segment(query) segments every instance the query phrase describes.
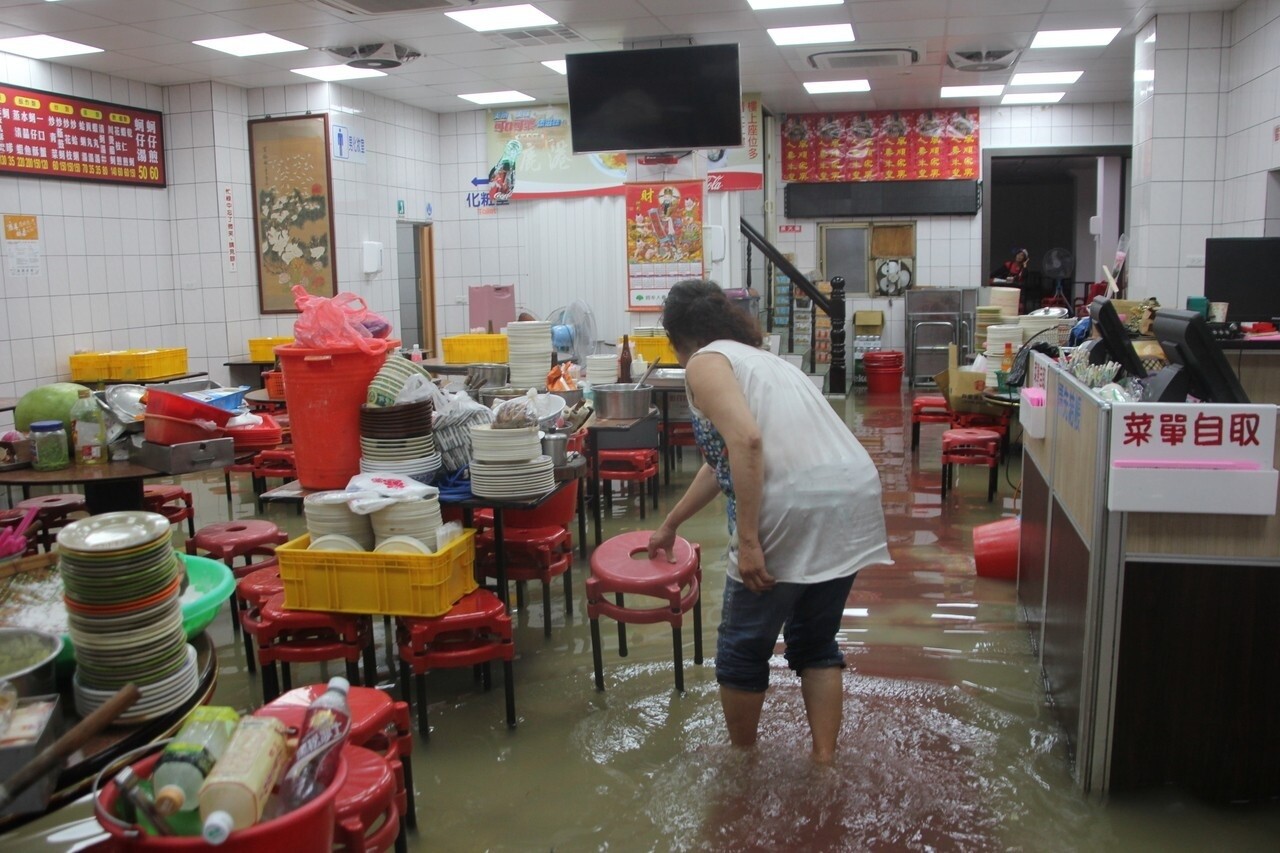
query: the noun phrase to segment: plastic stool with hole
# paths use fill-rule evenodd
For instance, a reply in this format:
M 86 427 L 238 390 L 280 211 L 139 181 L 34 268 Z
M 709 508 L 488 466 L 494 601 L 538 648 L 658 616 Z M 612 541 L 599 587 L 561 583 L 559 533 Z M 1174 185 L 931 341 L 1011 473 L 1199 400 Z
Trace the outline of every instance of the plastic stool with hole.
M 178 485 L 153 484 L 143 486 L 143 497 L 144 509 L 164 515 L 173 524 L 187 522 L 188 536 L 195 536 L 195 512 L 192 492 Z
M 979 429 L 953 429 L 945 431 L 942 438 L 942 497 L 946 497 L 950 486 L 953 465 L 983 465 L 989 468 L 988 502 L 993 501 L 997 485 L 1001 437 L 995 430 Z
M 69 517 L 72 513 L 86 512 L 86 503 L 83 495 L 72 493 L 60 493 L 28 498 L 19 502 L 15 508 L 24 511 L 34 508 L 38 510 L 37 519 L 42 527 L 37 540 L 47 553 L 56 541 L 58 531 L 70 522 Z
M 682 630 L 684 614 L 693 611 L 695 663 L 702 664 L 700 547 L 676 536 L 672 563 L 663 553 L 652 559 L 646 555 L 651 531 L 635 531 L 610 538 L 591 554 L 591 575 L 586 582 L 587 610 L 590 621 L 596 688 L 602 691 L 604 687 L 599 617 L 604 614 L 618 621 L 619 656 L 627 656 L 625 625 L 667 622 L 672 627 L 676 690 L 684 692 Z M 665 607 L 629 608 L 625 603 L 625 594 L 635 594 L 665 600 Z M 613 603 L 605 597 L 611 594 L 616 597 Z
M 342 660 L 346 662 L 348 679 L 353 685 L 359 683 L 359 664 L 363 656 L 366 672 L 366 684 L 376 680 L 376 653 L 369 617 L 338 613 L 292 610 L 285 608 L 283 593 L 265 600 L 257 610 L 247 611 L 242 620 L 244 629 L 250 632 L 258 644 L 258 661 L 262 668 L 263 699 L 270 702 L 280 694 L 280 682 L 277 677 L 276 663 L 280 662 L 285 692 L 291 689 L 290 664 Z
M 659 455 L 657 449 L 619 449 L 599 451 L 599 479 L 606 482 L 615 480 L 638 483 L 640 490 L 640 516 L 642 520 L 646 518 L 646 497 L 651 496 L 655 511 L 658 505 L 658 493 Z M 612 506 L 612 491 L 608 488 L 603 488 L 607 508 Z
M 919 446 L 920 424 L 942 424 L 951 425 L 952 415 L 945 396 L 939 394 L 917 395 L 911 400 L 912 414 L 911 418 L 912 428 L 912 436 L 911 447 L 913 451 Z
M 242 624 L 245 613 L 258 610 L 266 599 L 284 592 L 283 582 L 280 576 L 278 560 L 273 557 L 253 565 L 254 570 L 240 578 L 236 583 L 233 607 L 239 604 L 238 618 Z M 243 631 L 247 671 L 252 674 L 256 672 L 256 658 L 253 646 L 253 637 L 251 632 Z

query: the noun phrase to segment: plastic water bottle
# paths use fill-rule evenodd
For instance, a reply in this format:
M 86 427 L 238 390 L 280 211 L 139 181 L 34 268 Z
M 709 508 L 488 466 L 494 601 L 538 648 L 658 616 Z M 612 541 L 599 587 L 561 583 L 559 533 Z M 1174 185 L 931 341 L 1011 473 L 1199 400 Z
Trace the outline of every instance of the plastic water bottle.
M 199 789 L 217 761 L 223 754 L 239 721 L 239 714 L 230 707 L 201 706 L 192 711 L 176 737 L 166 747 L 156 765 L 152 778 L 157 810 L 166 816 L 176 811 L 192 811 L 197 808 Z
M 253 826 L 262 815 L 268 798 L 279 777 L 287 758 L 284 724 L 277 719 L 265 717 L 245 717 L 240 721 L 221 759 L 216 763 L 198 793 L 203 838 L 210 844 L 222 844 L 233 831 Z
M 108 461 L 106 449 L 106 431 L 105 420 L 101 406 L 90 390 L 86 388 L 79 391 L 78 398 L 71 408 L 69 417 L 72 431 L 72 442 L 76 464 L 102 464 Z
M 350 731 L 351 715 L 347 698 L 350 686 L 344 677 L 334 677 L 329 680 L 328 689 L 309 706 L 303 721 L 293 762 L 282 779 L 279 793 L 285 809 L 290 811 L 302 806 L 327 788 L 336 775 L 341 751 Z
M 421 363 L 423 360 L 423 353 L 419 344 L 414 343 L 410 355 L 410 361 L 417 363 Z

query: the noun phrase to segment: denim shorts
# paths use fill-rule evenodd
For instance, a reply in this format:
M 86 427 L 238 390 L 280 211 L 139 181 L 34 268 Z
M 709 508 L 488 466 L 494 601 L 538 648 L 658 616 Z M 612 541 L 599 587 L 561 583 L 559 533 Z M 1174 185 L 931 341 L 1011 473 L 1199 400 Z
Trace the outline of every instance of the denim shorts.
M 726 577 L 722 619 L 719 626 L 716 659 L 716 677 L 720 684 L 743 691 L 764 692 L 769 686 L 769 664 L 780 633 L 784 635 L 786 660 L 791 669 L 799 674 L 809 667 L 844 667 L 844 659 L 835 639 L 854 578 L 850 575 L 815 584 L 777 583 L 771 591 L 752 593 L 741 582 Z

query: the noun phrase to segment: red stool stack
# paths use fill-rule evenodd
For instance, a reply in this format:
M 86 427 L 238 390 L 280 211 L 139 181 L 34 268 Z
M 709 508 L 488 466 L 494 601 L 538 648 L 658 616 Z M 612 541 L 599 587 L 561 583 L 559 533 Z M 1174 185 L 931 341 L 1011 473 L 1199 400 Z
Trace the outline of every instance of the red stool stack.
M 213 523 L 202 528 L 185 543 L 186 554 L 196 555 L 203 551 L 208 557 L 222 561 L 230 568 L 237 579 L 243 577 L 258 568 L 252 561 L 255 556 L 273 558 L 275 546 L 287 542 L 288 535 L 271 522 L 256 520 L 245 520 Z M 238 611 L 242 608 L 237 596 L 233 597 L 232 606 L 233 630 L 239 630 Z M 244 565 L 235 565 L 236 559 L 243 559 Z
M 373 635 L 369 616 L 286 609 L 282 593 L 267 598 L 257 610 L 246 611 L 241 620 L 245 631 L 250 632 L 258 644 L 257 658 L 262 667 L 263 698 L 269 702 L 280 694 L 280 680 L 277 675 L 276 662 L 281 663 L 284 691 L 292 688 L 290 664 L 319 662 L 342 659 L 346 662 L 348 680 L 354 685 L 360 682 L 359 664 L 363 655 L 366 672 L 366 683 L 371 684 L 376 680 L 376 661 Z
M 1001 439 L 999 433 L 992 430 L 980 429 L 952 429 L 944 432 L 942 439 L 942 496 L 945 498 L 949 490 L 953 465 L 986 465 L 989 470 L 988 503 L 993 500 L 996 491 Z
M 194 536 L 196 532 L 194 519 L 195 515 L 192 493 L 178 485 L 144 485 L 143 492 L 144 509 L 164 515 L 172 525 L 187 521 L 188 536 Z
M 652 496 L 653 506 L 657 510 L 658 490 L 659 453 L 654 449 L 629 449 L 625 450 L 599 450 L 599 478 L 606 482 L 616 480 L 638 483 L 640 488 L 640 516 L 643 521 L 646 515 L 646 483 Z M 607 486 L 604 490 L 606 506 L 611 508 L 612 502 L 611 490 Z
M 372 751 L 348 744 L 343 750 L 347 763 L 347 775 L 345 783 L 337 795 L 336 806 L 335 846 L 347 851 L 364 851 L 368 853 L 380 853 L 394 847 L 403 832 L 395 802 L 396 781 L 388 761 Z
M 70 523 L 72 514 L 86 512 L 85 498 L 81 494 L 65 493 L 48 495 L 25 499 L 17 504 L 16 509 L 26 511 L 34 507 L 38 510 L 36 519 L 40 527 L 37 537 L 38 543 L 46 552 L 50 550 L 55 542 L 60 529 Z
M 618 621 L 619 656 L 627 656 L 625 625 L 629 623 L 642 624 L 668 623 L 672 626 L 676 689 L 684 691 L 682 627 L 685 612 L 693 611 L 695 664 L 703 663 L 701 628 L 700 590 L 701 579 L 699 547 L 677 536 L 673 551 L 674 563 L 662 554 L 651 560 L 646 557 L 650 531 L 635 531 L 611 538 L 595 549 L 591 557 L 591 575 L 586 582 L 587 608 L 590 621 L 596 686 L 598 691 L 604 688 L 599 616 L 606 615 Z M 628 593 L 665 600 L 665 606 L 641 608 L 626 607 L 624 597 Z M 605 597 L 611 594 L 616 597 L 613 603 Z
M 352 685 L 347 698 L 352 715 L 349 744 L 377 753 L 386 763 L 396 779 L 395 802 L 399 816 L 416 829 L 416 811 L 414 802 L 411 765 L 412 737 L 409 708 L 405 702 L 395 701 L 380 689 Z M 287 692 L 256 711 L 254 716 L 272 716 L 294 729 L 301 727 L 307 707 L 327 689 L 325 684 L 301 687 Z
M 255 570 L 239 579 L 236 584 L 235 597 L 241 608 L 236 615 L 242 626 L 245 613 L 257 612 L 269 597 L 284 593 L 283 581 L 280 576 L 278 560 L 273 557 L 253 565 Z M 253 637 L 250 631 L 243 631 L 247 669 L 251 674 L 256 672 L 256 658 L 253 646 Z
M 942 395 L 921 395 L 912 399 L 912 435 L 911 446 L 912 450 L 918 449 L 921 424 L 942 424 L 951 425 L 952 415 L 948 407 L 946 398 Z
M 1007 442 L 1011 415 L 1007 413 L 996 415 L 988 414 L 953 412 L 951 419 L 951 427 L 963 429 L 983 429 L 997 432 L 1001 440 L 1001 453 L 1002 459 L 1007 449 Z
M 397 622 L 397 640 L 399 651 L 401 696 L 408 702 L 410 675 L 414 676 L 419 732 L 424 739 L 430 735 L 425 684 L 425 672 L 436 669 L 483 665 L 483 683 L 486 690 L 491 687 L 490 661 L 503 661 L 507 723 L 513 729 L 516 724 L 512 662 L 514 654 L 511 620 L 501 599 L 487 589 L 478 589 L 465 596 L 447 613 L 438 617 L 398 617 Z

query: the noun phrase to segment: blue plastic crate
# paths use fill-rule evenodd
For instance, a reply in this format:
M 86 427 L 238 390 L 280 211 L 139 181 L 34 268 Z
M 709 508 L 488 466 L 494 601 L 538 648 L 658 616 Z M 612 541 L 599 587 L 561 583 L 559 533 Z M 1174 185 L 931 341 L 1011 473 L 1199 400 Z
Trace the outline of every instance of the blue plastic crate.
M 244 385 L 236 387 L 218 387 L 195 391 L 188 391 L 183 394 L 194 400 L 226 410 L 233 411 L 242 407 L 245 394 L 250 390 L 250 386 Z

